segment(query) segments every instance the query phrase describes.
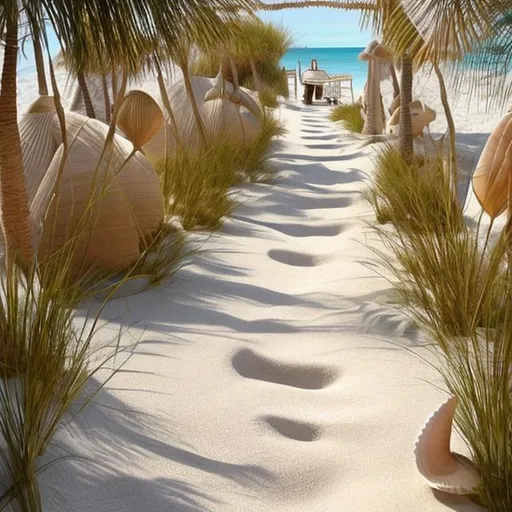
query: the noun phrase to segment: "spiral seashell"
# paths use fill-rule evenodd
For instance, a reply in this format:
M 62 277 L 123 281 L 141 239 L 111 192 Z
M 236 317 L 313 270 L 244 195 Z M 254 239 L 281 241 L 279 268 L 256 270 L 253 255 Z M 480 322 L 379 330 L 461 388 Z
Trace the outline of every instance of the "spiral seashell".
M 139 90 L 133 90 L 126 95 L 118 113 L 117 126 L 125 133 L 127 137 L 134 145 L 136 149 L 141 149 L 160 130 L 164 123 L 164 117 L 160 108 L 156 102 L 151 96 L 144 92 Z
M 509 182 L 512 178 L 512 113 L 508 113 L 500 122 L 489 137 L 483 150 L 472 178 L 472 184 L 474 192 L 480 204 L 484 210 L 491 218 L 495 218 L 505 211 L 509 198 Z
M 452 494 L 464 495 L 473 494 L 481 482 L 478 472 L 470 460 L 459 454 L 450 452 L 450 443 L 453 419 L 457 404 L 457 397 L 451 397 L 436 410 L 427 421 L 417 441 L 414 451 L 418 470 L 432 488 Z

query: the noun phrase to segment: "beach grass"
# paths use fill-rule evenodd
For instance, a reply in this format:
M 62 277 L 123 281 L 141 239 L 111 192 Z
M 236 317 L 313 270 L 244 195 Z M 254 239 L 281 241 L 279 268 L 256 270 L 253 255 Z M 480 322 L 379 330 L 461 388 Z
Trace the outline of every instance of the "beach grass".
M 260 133 L 253 143 L 235 149 L 232 142 L 221 137 L 210 142 L 208 147 L 195 151 L 191 151 L 181 148 L 175 153 L 159 163 L 156 168 L 160 175 L 167 216 L 178 218 L 185 230 L 216 230 L 222 225 L 223 221 L 233 210 L 236 205 L 236 200 L 230 189 L 234 186 L 248 181 L 252 182 L 271 179 L 272 171 L 269 161 L 269 150 L 273 138 L 283 133 L 280 124 L 270 115 L 264 115 Z
M 472 458 L 482 478 L 482 485 L 476 490 L 473 498 L 493 511 L 504 512 L 512 508 L 512 423 L 510 413 L 512 405 L 512 267 L 508 262 L 511 240 L 506 232 L 493 234 L 492 225 L 481 232 L 481 223 L 475 231 L 466 225 L 444 172 L 441 158 L 431 160 L 417 159 L 410 165 L 405 164 L 396 150 L 389 147 L 376 158 L 375 180 L 365 194 L 374 208 L 376 215 L 392 223 L 392 227 L 376 227 L 386 250 L 377 252 L 400 297 L 400 302 L 419 326 L 436 342 L 436 366 L 444 378 L 448 391 L 459 400 L 455 422 L 469 448 Z
M 427 161 L 422 157 L 415 156 L 411 165 L 407 164 L 402 157 L 398 149 L 393 146 L 388 145 L 383 149 L 378 151 L 374 164 L 374 176 L 371 184 L 364 192 L 365 198 L 369 201 L 375 212 L 377 221 L 382 224 L 390 222 L 409 233 L 426 232 L 442 233 L 451 230 L 458 232 L 464 228 L 464 221 L 461 209 L 454 198 L 450 188 L 449 179 L 445 172 L 443 159 L 441 155 Z
M 218 74 L 221 53 L 227 60 L 229 58 L 236 68 L 240 85 L 259 92 L 269 87 L 277 96 L 289 97 L 288 82 L 286 72 L 281 66 L 280 61 L 292 43 L 292 39 L 288 31 L 283 27 L 270 23 L 261 22 L 260 20 L 247 18 L 237 21 L 233 27 L 233 34 L 229 43 L 220 48 L 212 46 L 208 48 L 203 48 L 193 66 L 193 75 L 214 77 Z M 223 70 L 224 76 L 228 81 L 234 82 L 231 66 L 225 66 Z
M 504 314 L 498 324 L 491 319 L 495 303 L 487 297 L 482 304 L 483 317 L 488 319 L 480 329 L 465 338 L 447 339 L 451 349 L 445 358 L 441 371 L 450 393 L 458 398 L 457 414 L 455 420 L 457 426 L 468 446 L 473 460 L 481 475 L 481 485 L 476 491 L 476 501 L 485 506 L 491 511 L 504 512 L 512 509 L 512 421 L 510 415 L 512 404 L 512 300 L 512 271 L 509 264 L 503 277 L 506 286 L 501 279 L 490 283 L 491 291 L 488 296 L 500 294 Z
M 69 406 L 80 393 L 88 379 L 106 366 L 121 349 L 118 336 L 100 346 L 93 346 L 93 340 L 101 312 L 108 299 L 101 306 L 96 314 L 81 319 L 82 327 L 77 327 L 75 322 L 76 306 L 89 296 L 90 284 L 96 280 L 92 272 L 70 282 L 69 276 L 73 271 L 76 242 L 71 241 L 43 262 L 34 261 L 30 268 L 23 271 L 16 266 L 0 275 L 0 291 L 2 298 L 0 305 L 0 432 L 4 444 L 0 457 L 0 463 L 5 479 L 0 490 L 0 509 L 16 504 L 20 511 L 43 511 L 37 479 L 39 472 L 38 459 L 47 449 Z
M 487 279 L 493 280 L 502 252 L 483 254 L 478 245 L 478 236 L 465 225 L 461 209 L 453 198 L 448 179 L 444 172 L 441 157 L 431 160 L 417 159 L 410 165 L 406 164 L 397 149 L 389 147 L 378 154 L 375 164 L 375 177 L 365 194 L 374 209 L 378 222 L 388 221 L 393 224 L 392 229 L 376 228 L 392 258 L 383 257 L 384 265 L 391 274 L 404 306 L 408 309 L 417 322 L 433 336 L 437 337 L 440 331 L 447 336 L 467 336 L 474 332 L 481 318 L 480 296 L 487 291 Z
M 275 89 L 268 86 L 264 86 L 258 93 L 258 97 L 263 107 L 267 108 L 276 109 L 279 105 L 278 98 L 278 94 Z
M 352 104 L 340 104 L 333 109 L 330 115 L 330 120 L 334 122 L 341 122 L 344 129 L 354 133 L 362 133 L 364 122 L 361 112 L 361 105 L 357 102 Z
M 178 218 L 185 230 L 199 229 L 210 230 L 218 229 L 222 224 L 222 219 L 232 211 L 236 203 L 228 194 L 229 189 L 236 184 L 236 158 L 229 144 L 221 142 L 193 153 L 181 149 L 158 164 L 157 169 L 161 177 L 162 188 L 165 201 L 166 215 Z

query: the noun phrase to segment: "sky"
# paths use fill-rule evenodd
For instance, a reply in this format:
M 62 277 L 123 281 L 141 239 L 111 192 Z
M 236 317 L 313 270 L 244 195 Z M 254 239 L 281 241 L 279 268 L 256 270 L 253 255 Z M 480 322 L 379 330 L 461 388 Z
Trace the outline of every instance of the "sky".
M 323 47 L 365 47 L 372 38 L 370 30 L 361 31 L 359 22 L 360 14 L 356 11 L 348 11 L 326 8 L 309 8 L 305 9 L 293 9 L 269 12 L 258 12 L 259 17 L 263 20 L 277 23 L 289 28 L 294 38 L 294 46 Z

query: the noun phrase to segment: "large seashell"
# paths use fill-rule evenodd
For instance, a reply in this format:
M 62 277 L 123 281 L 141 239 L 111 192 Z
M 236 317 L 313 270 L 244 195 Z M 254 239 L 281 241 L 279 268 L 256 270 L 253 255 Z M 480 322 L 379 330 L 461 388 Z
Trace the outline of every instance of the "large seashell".
M 25 182 L 29 201 L 33 199 L 42 180 L 60 144 L 52 135 L 51 127 L 55 123 L 56 115 L 54 111 L 44 111 L 41 113 L 28 113 L 22 116 L 19 122 L 19 129 L 23 159 L 23 166 Z
M 39 98 L 32 103 L 28 108 L 26 112 L 28 114 L 54 112 L 56 111 L 56 109 L 53 96 L 39 96 Z
M 508 113 L 500 122 L 489 137 L 483 150 L 472 178 L 473 189 L 478 200 L 485 212 L 492 218 L 499 216 L 506 209 L 508 200 L 508 183 L 512 176 L 512 113 Z
M 204 109 L 206 122 L 209 132 L 215 137 L 223 137 L 235 147 L 242 145 L 247 145 L 255 141 L 261 130 L 261 125 L 259 119 L 254 116 L 250 111 L 231 102 L 225 99 L 220 99 L 206 104 Z
M 450 451 L 450 443 L 453 419 L 457 403 L 456 397 L 451 397 L 437 409 L 427 421 L 419 437 L 415 446 L 416 465 L 420 473 L 426 480 L 432 488 L 449 493 L 461 495 L 473 494 L 481 482 L 479 474 L 470 460 L 463 456 Z
M 392 116 L 394 112 L 395 112 L 398 107 L 400 107 L 401 101 L 401 96 L 399 93 L 393 100 L 389 108 L 389 111 Z
M 120 270 L 134 262 L 140 255 L 140 242 L 150 238 L 157 229 L 164 215 L 163 201 L 158 176 L 143 154 L 137 153 L 128 160 L 132 147 L 129 141 L 118 135 L 114 136 L 113 143 L 99 164 L 100 156 L 103 152 L 108 126 L 97 120 L 71 112 L 66 115 L 68 138 L 70 147 L 61 178 L 59 201 L 52 200 L 63 154 L 63 145 L 58 149 L 42 180 L 30 205 L 35 240 L 43 257 L 47 256 L 66 244 L 83 218 L 84 212 L 91 211 L 76 250 L 75 272 L 79 273 L 93 266 L 108 270 Z M 54 120 L 53 133 L 55 140 L 60 133 L 58 123 Z
M 367 46 L 358 56 L 359 60 L 367 61 L 372 59 L 372 53 L 375 48 L 379 45 L 379 41 L 373 40 Z
M 247 90 L 243 88 L 240 88 L 241 100 L 241 105 L 251 112 L 255 117 L 261 121 L 263 118 L 264 113 L 260 101 L 252 94 L 250 90 Z
M 223 98 L 225 94 L 225 81 L 222 72 L 222 66 L 221 66 L 217 75 L 214 79 L 212 84 L 212 88 L 207 92 L 204 98 L 204 102 L 213 101 L 213 100 Z
M 222 67 L 213 82 L 212 87 L 206 94 L 204 98 L 204 103 L 219 99 L 227 99 L 237 105 L 243 106 L 259 119 L 261 120 L 263 116 L 263 111 L 259 100 L 252 96 L 248 90 L 239 87 L 235 87 L 230 83 L 225 81 L 222 74 Z
M 430 123 L 436 119 L 436 112 L 425 104 L 419 100 L 415 100 L 410 103 L 410 107 L 413 136 L 418 137 L 422 135 L 424 130 Z M 394 111 L 386 126 L 386 133 L 398 136 L 399 134 L 399 128 L 401 107 L 399 105 Z
M 164 123 L 164 118 L 160 108 L 153 98 L 143 91 L 137 90 L 133 90 L 127 94 L 120 108 L 117 120 L 118 127 L 125 133 L 127 137 L 134 145 L 136 149 L 141 149 L 160 130 Z

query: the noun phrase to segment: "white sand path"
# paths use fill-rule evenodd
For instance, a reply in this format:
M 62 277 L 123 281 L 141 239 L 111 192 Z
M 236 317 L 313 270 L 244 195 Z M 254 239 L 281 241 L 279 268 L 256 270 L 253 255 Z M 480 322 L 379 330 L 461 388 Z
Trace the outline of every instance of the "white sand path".
M 417 335 L 405 317 L 382 300 L 390 286 L 365 265 L 374 255 L 366 245 L 373 243 L 366 223 L 373 215 L 359 193 L 370 169 L 371 147 L 361 148 L 361 141 L 342 134 L 327 119 L 329 108 L 287 105 L 280 111 L 289 133 L 277 144 L 275 162 L 280 171 L 275 182 L 238 188 L 242 204 L 224 226 L 171 282 L 139 295 L 114 301 L 103 315 L 113 323 L 131 325 L 130 336 L 142 339 L 124 368 L 77 418 L 58 434 L 55 445 L 95 461 L 61 461 L 41 476 L 46 511 L 58 512 L 261 511 L 338 512 L 480 510 L 463 498 L 449 500 L 432 493 L 416 472 L 413 456 L 414 443 L 424 421 L 445 397 L 430 384 L 438 381 L 438 375 L 407 348 L 419 352 Z

